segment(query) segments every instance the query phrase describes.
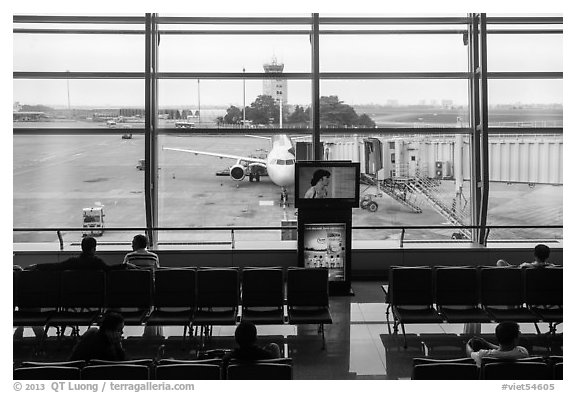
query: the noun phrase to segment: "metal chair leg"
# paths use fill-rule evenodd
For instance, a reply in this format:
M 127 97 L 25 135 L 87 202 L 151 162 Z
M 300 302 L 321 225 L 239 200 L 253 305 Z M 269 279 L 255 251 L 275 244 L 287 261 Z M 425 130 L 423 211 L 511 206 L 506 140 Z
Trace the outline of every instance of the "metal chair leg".
M 407 349 L 407 340 L 405 330 L 404 324 L 401 322 L 400 322 L 402 330 L 404 341 L 404 349 Z
M 183 337 L 182 346 L 184 349 L 186 342 L 187 330 L 189 327 L 188 325 L 184 325 Z
M 390 323 L 389 319 L 390 309 L 391 305 L 389 303 L 386 309 L 386 317 L 388 332 L 391 336 L 392 333 L 390 327 Z
M 536 329 L 538 335 L 541 335 L 541 332 L 539 327 L 537 323 L 538 322 L 534 322 L 534 325 Z

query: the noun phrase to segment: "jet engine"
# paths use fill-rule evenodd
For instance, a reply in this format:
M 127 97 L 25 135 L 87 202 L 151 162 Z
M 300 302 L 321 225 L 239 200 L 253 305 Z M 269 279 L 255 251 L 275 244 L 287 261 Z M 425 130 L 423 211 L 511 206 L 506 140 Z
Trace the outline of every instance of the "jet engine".
M 241 181 L 245 178 L 246 172 L 246 168 L 239 164 L 237 164 L 230 167 L 230 176 L 233 180 L 237 181 Z

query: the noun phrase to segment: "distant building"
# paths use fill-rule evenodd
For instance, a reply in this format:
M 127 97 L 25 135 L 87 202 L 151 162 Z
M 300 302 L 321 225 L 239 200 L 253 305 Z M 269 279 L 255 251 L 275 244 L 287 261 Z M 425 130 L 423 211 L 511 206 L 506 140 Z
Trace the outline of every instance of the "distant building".
M 441 102 L 442 107 L 447 108 L 451 108 L 453 105 L 453 100 L 449 99 L 443 99 Z
M 263 95 L 269 95 L 273 97 L 277 102 L 282 101 L 283 105 L 288 104 L 287 79 L 264 79 L 263 84 Z M 282 73 L 284 68 L 284 63 L 278 63 L 276 58 L 273 56 L 271 63 L 267 63 L 263 65 L 265 73 Z
M 17 111 L 19 112 L 14 111 L 13 114 L 13 121 L 39 121 L 47 118 L 46 114 L 44 112 L 22 111 Z

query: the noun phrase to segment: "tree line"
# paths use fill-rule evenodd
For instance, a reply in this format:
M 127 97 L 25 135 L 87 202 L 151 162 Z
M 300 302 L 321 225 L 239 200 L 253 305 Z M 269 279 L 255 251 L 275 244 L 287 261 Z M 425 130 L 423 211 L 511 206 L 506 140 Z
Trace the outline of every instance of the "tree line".
M 352 106 L 343 103 L 337 96 L 320 96 L 320 121 L 321 127 L 343 127 L 347 126 L 370 127 L 375 127 L 375 122 L 366 114 L 358 115 Z M 266 95 L 259 95 L 254 102 L 245 107 L 245 118 L 253 124 L 279 124 L 280 114 L 280 110 L 279 103 L 274 100 L 272 96 Z M 297 105 L 291 113 L 283 113 L 283 123 L 294 125 L 305 125 L 310 122 L 311 116 L 311 108 Z M 217 118 L 218 124 L 241 124 L 243 119 L 243 113 L 242 109 L 235 106 L 230 106 L 227 110 L 225 115 Z

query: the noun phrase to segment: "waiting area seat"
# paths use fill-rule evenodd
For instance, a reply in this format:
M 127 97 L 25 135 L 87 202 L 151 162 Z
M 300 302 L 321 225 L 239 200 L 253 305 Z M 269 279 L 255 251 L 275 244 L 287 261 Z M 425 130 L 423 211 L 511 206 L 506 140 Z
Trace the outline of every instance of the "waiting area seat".
M 47 366 L 25 367 L 16 368 L 13 372 L 13 379 L 16 380 L 77 380 L 81 379 L 81 373 L 80 368 L 64 366 Z
M 114 311 L 119 313 L 123 316 L 125 325 L 141 325 L 148 316 L 151 310 L 152 302 L 153 277 L 151 270 L 114 270 L 106 273 L 106 311 Z
M 490 315 L 485 312 L 480 306 L 480 293 L 476 267 L 439 267 L 434 269 L 435 277 L 435 300 L 437 309 L 447 323 L 489 323 L 491 320 Z
M 519 323 L 526 322 L 536 323 L 540 320 L 539 316 L 534 313 L 529 309 L 525 305 L 523 278 L 523 269 L 515 267 L 480 267 L 481 296 L 480 300 L 484 310 L 490 314 L 492 320 L 496 322 L 509 321 L 515 321 Z
M 479 368 L 472 358 L 439 359 L 431 358 L 413 358 L 412 379 L 425 380 L 451 380 L 474 379 L 499 380 L 552 380 L 561 377 L 561 372 L 562 356 L 534 356 L 515 360 L 487 357 L 482 358 L 482 364 Z
M 407 347 L 405 328 L 404 324 L 425 323 L 441 323 L 443 319 L 434 307 L 433 289 L 432 282 L 432 269 L 429 267 L 391 267 L 389 273 L 389 294 L 392 307 L 392 314 L 394 318 L 394 332 L 398 332 L 398 325 L 401 326 L 404 339 L 404 346 Z
M 194 325 L 202 328 L 202 338 L 211 335 L 211 325 L 236 325 L 238 317 L 238 308 L 240 301 L 239 273 L 237 268 L 200 268 L 197 272 L 197 280 L 196 305 L 194 321 Z
M 325 348 L 325 343 L 324 324 L 332 324 L 332 318 L 330 313 L 328 289 L 328 269 L 324 268 L 289 268 L 287 271 L 287 292 L 288 324 L 319 324 L 319 331 L 322 335 L 322 348 Z
M 124 364 L 108 364 L 104 365 L 97 365 L 87 366 L 82 369 L 81 374 L 82 379 L 93 380 L 147 380 L 150 376 L 149 369 L 146 365 Z
M 246 320 L 258 325 L 269 324 L 282 324 L 285 322 L 284 307 L 284 285 L 283 270 L 280 268 L 243 268 L 241 274 L 242 276 L 241 281 L 242 315 L 241 320 Z
M 527 306 L 532 312 L 538 316 L 541 321 L 549 323 L 550 332 L 555 332 L 557 325 L 563 321 L 563 269 L 560 267 L 548 267 L 537 269 L 525 269 L 525 301 Z
M 18 380 L 71 380 L 75 379 L 94 380 L 145 380 L 149 379 L 164 380 L 217 380 L 225 378 L 230 379 L 292 379 L 292 358 L 287 358 L 274 359 L 250 362 L 239 362 L 232 360 L 226 363 L 219 359 L 195 360 L 163 359 L 156 360 L 148 359 L 139 359 L 124 361 L 108 361 L 100 360 L 61 362 L 24 362 L 13 371 L 13 379 Z
M 442 359 L 420 358 L 414 358 L 413 361 L 412 380 L 473 380 L 479 378 L 479 371 L 474 360 L 470 358 Z
M 196 292 L 196 270 L 192 268 L 161 268 L 155 271 L 153 293 L 153 308 L 145 323 L 149 326 L 183 326 L 183 341 L 193 322 Z
M 490 380 L 545 380 L 554 379 L 550 368 L 545 362 L 530 362 L 526 361 L 522 362 L 512 361 L 507 362 L 497 362 L 485 364 L 482 371 L 483 379 Z
M 64 334 L 62 327 L 73 326 L 73 335 L 78 336 L 80 326 L 89 327 L 99 322 L 104 312 L 112 311 L 122 313 L 126 325 L 153 327 L 158 326 L 184 326 L 183 342 L 194 327 L 201 327 L 201 347 L 206 337 L 211 335 L 212 326 L 236 325 L 241 318 L 257 325 L 281 325 L 318 324 L 324 349 L 325 345 L 324 324 L 332 324 L 328 291 L 328 270 L 324 268 L 288 268 L 286 272 L 280 268 L 210 268 L 159 268 L 152 274 L 150 270 L 74 271 L 20 271 L 13 273 L 17 290 L 14 302 L 14 326 L 43 326 L 46 333 L 50 327 L 57 327 L 59 337 Z
M 232 380 L 289 380 L 293 379 L 292 366 L 291 364 L 280 364 L 260 362 L 253 363 L 244 363 L 232 364 L 227 367 L 227 379 Z
M 58 309 L 60 303 L 61 273 L 54 271 L 14 271 L 13 275 L 14 295 L 13 302 L 14 306 L 13 317 L 13 326 L 36 326 L 45 327 L 49 319 Z
M 389 309 L 392 309 L 394 333 L 398 333 L 398 326 L 402 326 L 405 348 L 406 344 L 405 324 L 443 323 L 494 323 L 510 320 L 522 323 L 533 323 L 540 334 L 538 322 L 549 322 L 550 332 L 555 334 L 556 326 L 563 321 L 562 276 L 563 267 L 530 268 L 481 266 L 477 267 L 404 267 L 394 266 L 389 269 L 389 285 L 387 289 L 383 288 L 387 305 L 386 317 L 389 324 Z
M 97 319 L 102 313 L 105 303 L 106 274 L 102 271 L 66 270 L 61 272 L 60 296 L 59 307 L 58 311 L 52 314 L 46 324 L 47 327 L 64 327 L 68 326 L 72 327 L 73 334 L 78 334 L 78 326 L 90 326 L 95 323 Z M 63 330 L 60 334 L 64 334 Z

